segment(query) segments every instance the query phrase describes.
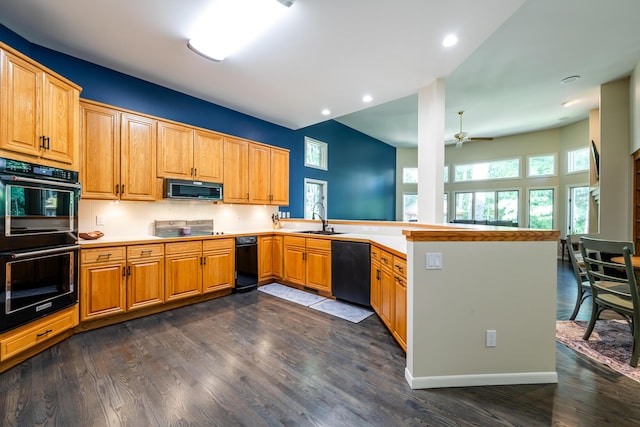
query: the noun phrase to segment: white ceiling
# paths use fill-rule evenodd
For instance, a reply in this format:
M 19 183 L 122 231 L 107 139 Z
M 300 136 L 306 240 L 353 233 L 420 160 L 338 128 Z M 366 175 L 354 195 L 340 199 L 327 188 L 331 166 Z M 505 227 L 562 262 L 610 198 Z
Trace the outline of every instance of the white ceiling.
M 437 78 L 446 78 L 446 139 L 458 131 L 458 110 L 465 110 L 464 127 L 473 136 L 501 136 L 571 123 L 586 117 L 588 110 L 598 106 L 598 85 L 628 74 L 640 58 L 640 0 L 395 0 L 297 0 L 283 19 L 256 42 L 219 63 L 209 61 L 188 50 L 186 43 L 199 15 L 212 0 L 55 0 L 3 0 L 0 4 L 0 23 L 36 44 L 78 57 L 295 130 L 332 118 L 397 147 L 417 144 L 417 91 Z M 461 42 L 449 50 L 440 46 L 444 35 L 456 32 Z M 559 85 L 560 79 L 577 73 L 583 77 L 573 85 Z M 580 98 L 578 105 L 565 109 L 560 103 Z M 375 101 L 363 105 L 362 95 L 371 94 Z M 326 107 L 333 112 L 327 118 L 319 113 Z

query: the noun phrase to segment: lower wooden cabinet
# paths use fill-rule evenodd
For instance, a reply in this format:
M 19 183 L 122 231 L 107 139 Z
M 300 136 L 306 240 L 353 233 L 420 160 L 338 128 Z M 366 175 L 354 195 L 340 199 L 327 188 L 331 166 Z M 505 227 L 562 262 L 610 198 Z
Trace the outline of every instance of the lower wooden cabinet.
M 281 279 L 283 275 L 283 236 L 260 236 L 258 239 L 258 260 L 259 264 L 258 268 L 259 276 L 259 281 L 271 279 Z
M 404 350 L 406 351 L 407 321 L 407 299 L 406 276 L 406 259 L 394 255 L 372 244 L 371 249 L 371 306 Z
M 81 250 L 80 306 L 80 320 L 88 320 L 122 313 L 126 312 L 126 246 Z
M 186 242 L 167 243 L 165 246 L 165 281 L 166 301 L 170 301 L 198 295 L 202 293 L 202 241 L 184 241 Z
M 0 361 L 3 362 L 24 352 L 38 345 L 45 343 L 64 332 L 78 325 L 79 321 L 78 314 L 78 304 L 62 310 L 0 335 Z
M 164 244 L 151 244 L 149 245 L 136 245 L 127 247 L 127 311 L 139 309 L 164 303 Z
M 308 238 L 293 236 L 284 236 L 284 243 L 283 256 L 284 264 L 283 279 L 286 281 L 330 293 L 331 291 L 331 241 L 327 239 Z
M 218 239 L 216 240 L 207 240 L 203 241 L 203 293 L 211 292 L 233 288 L 235 283 L 235 244 L 234 239 Z

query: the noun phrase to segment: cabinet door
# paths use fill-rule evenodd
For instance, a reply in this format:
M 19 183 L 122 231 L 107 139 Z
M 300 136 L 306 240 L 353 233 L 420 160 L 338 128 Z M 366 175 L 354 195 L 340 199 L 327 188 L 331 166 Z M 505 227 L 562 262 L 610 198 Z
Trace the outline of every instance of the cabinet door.
M 165 178 L 192 179 L 194 171 L 193 166 L 194 153 L 193 148 L 194 132 L 191 128 L 161 121 L 158 121 L 158 139 L 157 144 L 158 148 L 157 157 L 157 176 Z
M 284 237 L 284 244 L 283 258 L 284 266 L 284 274 L 283 276 L 284 280 L 301 285 L 306 285 L 305 256 L 304 238 L 300 238 Z M 291 239 L 302 240 L 302 245 L 292 245 L 287 243 Z
M 289 152 L 284 150 L 271 149 L 270 182 L 271 204 L 285 206 L 289 205 Z
M 79 101 L 79 91 L 68 84 L 43 72 L 43 91 L 42 114 L 43 127 L 42 132 L 47 138 L 46 148 L 43 152 L 43 157 L 62 163 L 72 164 L 76 161 Z
M 123 113 L 121 120 L 121 181 L 120 196 L 121 200 L 156 201 L 156 125 L 155 120 L 146 117 Z
M 249 144 L 249 163 L 250 167 L 249 174 L 249 202 L 253 204 L 269 204 L 270 202 L 270 157 L 271 151 L 268 147 L 256 144 Z
M 394 336 L 404 350 L 406 351 L 407 317 L 407 293 L 406 284 L 403 278 L 396 276 L 394 296 L 394 310 L 393 333 Z
M 0 148 L 20 153 L 32 155 L 38 155 L 41 149 L 41 139 L 42 135 L 40 113 L 42 106 L 42 71 L 35 66 L 5 51 L 0 51 L 2 58 L 0 101 L 0 117 L 2 121 L 0 128 Z
M 384 268 L 380 268 L 380 282 L 381 294 L 380 309 L 379 313 L 380 317 L 387 327 L 392 331 L 392 322 L 394 318 L 394 304 L 395 288 L 394 277 L 390 271 Z
M 165 293 L 167 302 L 179 299 L 198 295 L 202 293 L 202 260 L 200 252 L 189 254 L 166 256 L 165 261 Z
M 224 202 L 229 203 L 248 203 L 249 199 L 248 166 L 248 142 L 234 138 L 224 137 Z
M 262 236 L 258 238 L 258 275 L 260 281 L 270 279 L 273 275 L 273 254 L 274 256 L 273 244 L 274 236 Z
M 306 257 L 306 286 L 316 289 L 331 292 L 331 256 L 330 251 L 320 250 L 312 248 L 307 248 Z
M 226 289 L 233 289 L 235 281 L 235 259 L 233 250 L 223 250 L 219 251 L 207 252 L 203 254 L 203 293 L 211 292 Z
M 273 274 L 274 278 L 279 279 L 283 278 L 284 271 L 283 270 L 283 236 L 273 236 L 273 258 L 272 262 L 273 270 Z
M 116 110 L 82 102 L 81 107 L 82 120 L 81 124 L 82 128 L 81 132 L 82 156 L 80 172 L 82 185 L 82 197 L 88 199 L 114 200 L 118 198 L 116 194 L 116 186 L 120 184 L 120 112 Z
M 125 261 L 112 263 L 89 265 L 81 267 L 81 283 L 80 290 L 81 298 L 80 302 L 81 310 L 81 320 L 88 320 L 126 312 Z
M 195 179 L 208 182 L 213 182 L 222 183 L 224 178 L 223 174 L 224 154 L 224 141 L 222 136 L 215 133 L 196 130 L 193 150 L 194 156 L 194 163 Z
M 127 266 L 127 310 L 133 310 L 164 303 L 164 258 L 156 258 L 154 259 L 149 259 L 130 261 Z
M 371 265 L 371 305 L 375 312 L 379 314 L 380 313 L 381 295 L 381 279 L 380 266 L 379 262 L 372 260 Z

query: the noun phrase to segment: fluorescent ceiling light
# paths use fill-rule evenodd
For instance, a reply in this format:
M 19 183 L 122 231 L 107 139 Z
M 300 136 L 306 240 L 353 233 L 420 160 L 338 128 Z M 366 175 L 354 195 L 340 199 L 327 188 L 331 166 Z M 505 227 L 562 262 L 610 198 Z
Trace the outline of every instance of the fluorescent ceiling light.
M 221 61 L 231 54 L 237 51 L 257 37 L 280 18 L 287 10 L 294 0 L 214 0 L 210 7 L 204 12 L 194 30 L 192 38 L 188 42 L 188 47 L 203 56 L 217 61 Z
M 449 47 L 453 46 L 457 44 L 458 40 L 457 36 L 453 34 L 450 34 L 445 37 L 442 43 L 443 46 L 445 47 Z

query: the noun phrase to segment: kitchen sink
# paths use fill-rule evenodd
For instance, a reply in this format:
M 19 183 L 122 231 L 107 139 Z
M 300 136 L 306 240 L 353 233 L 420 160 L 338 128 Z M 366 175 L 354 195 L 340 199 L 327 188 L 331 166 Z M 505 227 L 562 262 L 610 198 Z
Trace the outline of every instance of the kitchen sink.
M 306 231 L 300 231 L 299 233 L 309 234 L 324 235 L 334 235 L 345 234 L 343 233 L 333 231 L 325 230 L 327 231 L 317 230 L 308 230 Z

